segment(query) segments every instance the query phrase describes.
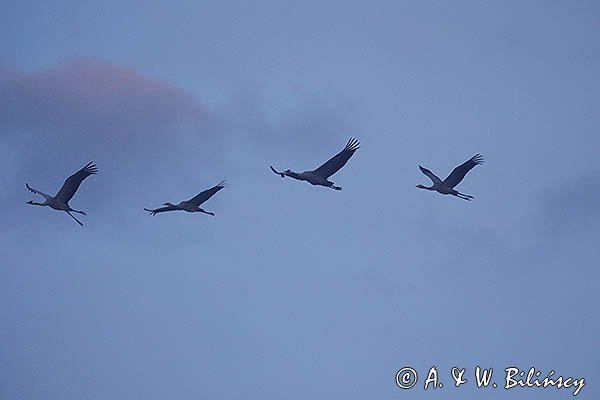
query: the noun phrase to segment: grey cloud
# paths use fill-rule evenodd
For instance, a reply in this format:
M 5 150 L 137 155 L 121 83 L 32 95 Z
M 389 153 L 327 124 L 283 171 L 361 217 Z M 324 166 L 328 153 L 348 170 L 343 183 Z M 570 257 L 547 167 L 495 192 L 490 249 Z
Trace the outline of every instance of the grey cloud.
M 560 182 L 555 186 L 545 189 L 538 194 L 537 199 L 540 206 L 537 215 L 538 222 L 548 231 L 557 232 L 575 227 L 590 231 L 598 231 L 600 227 L 600 211 L 598 207 L 598 201 L 600 197 L 600 174 L 595 174 L 577 177 L 567 182 Z
M 360 127 L 358 112 L 353 105 L 346 102 L 334 102 L 325 97 L 298 93 L 287 104 L 266 105 L 259 94 L 239 93 L 233 96 L 231 104 L 220 111 L 221 119 L 238 142 L 254 153 L 258 153 L 279 160 L 289 160 L 297 162 L 310 162 L 306 156 L 322 154 L 324 158 L 334 154 L 342 148 L 350 136 L 363 137 Z M 311 163 L 305 167 L 311 168 Z M 319 162 L 319 158 L 312 161 Z

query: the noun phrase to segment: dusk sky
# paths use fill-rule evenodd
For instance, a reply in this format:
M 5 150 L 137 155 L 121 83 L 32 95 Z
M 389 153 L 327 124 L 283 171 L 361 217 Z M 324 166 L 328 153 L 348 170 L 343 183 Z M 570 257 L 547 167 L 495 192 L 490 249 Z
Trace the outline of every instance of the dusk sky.
M 576 398 L 600 399 L 600 267 L 600 159 L 600 3 L 593 1 L 253 1 L 107 2 L 25 1 L 5 3 L 0 14 L 0 300 L 0 399 L 439 399 L 573 399 L 574 388 L 503 388 L 506 368 L 512 367 L 586 381 Z M 92 160 L 100 171 L 84 181 L 69 205 L 87 212 L 81 228 L 65 213 L 24 203 L 43 199 L 27 191 L 25 183 L 54 195 L 68 176 Z M 276 176 L 269 169 L 313 170 L 342 148 L 354 136 L 362 146 L 332 179 L 342 192 Z M 443 177 L 478 152 L 486 161 L 473 169 L 456 189 L 476 197 L 471 202 L 414 188 L 431 182 L 417 168 L 421 164 Z M 230 184 L 201 206 L 217 216 L 173 212 L 150 216 L 142 209 L 187 199 L 223 180 Z M 396 372 L 410 366 L 420 374 L 416 386 L 405 391 L 396 385 Z M 474 373 L 475 367 L 492 368 L 498 388 L 476 388 Z M 444 388 L 423 390 L 424 378 L 435 365 Z M 451 367 L 466 368 L 467 384 L 454 388 Z

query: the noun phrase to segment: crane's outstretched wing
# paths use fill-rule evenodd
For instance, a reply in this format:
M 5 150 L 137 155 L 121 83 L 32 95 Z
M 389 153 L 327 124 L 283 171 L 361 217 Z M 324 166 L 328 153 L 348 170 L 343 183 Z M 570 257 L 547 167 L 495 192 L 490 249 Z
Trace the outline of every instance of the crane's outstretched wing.
M 171 206 L 165 206 L 167 207 L 163 207 L 155 209 L 149 209 L 145 208 L 143 209 L 151 214 L 149 215 L 155 215 L 158 213 L 159 213 L 176 210 L 176 208 Z
M 89 176 L 98 172 L 97 168 L 91 161 L 88 164 L 72 175 L 68 177 L 65 181 L 63 185 L 55 197 L 56 200 L 61 202 L 65 204 L 70 200 L 78 189 L 82 181 Z
M 188 201 L 188 202 L 196 205 L 200 205 L 206 201 L 216 193 L 220 190 L 224 188 L 226 185 L 226 181 L 222 181 L 216 185 L 215 186 L 200 193 Z
M 354 152 L 360 148 L 358 140 L 350 138 L 347 144 L 344 149 L 325 163 L 312 172 L 326 179 L 334 174 L 344 166 L 354 153 Z
M 443 182 L 444 186 L 448 187 L 453 188 L 460 183 L 468 172 L 475 166 L 483 163 L 483 157 L 478 153 L 470 159 L 454 169 L 451 173 Z
M 428 169 L 425 168 L 419 165 L 419 168 L 423 174 L 424 174 L 428 177 L 429 177 L 433 184 L 438 184 L 442 183 L 441 179 L 438 177 Z

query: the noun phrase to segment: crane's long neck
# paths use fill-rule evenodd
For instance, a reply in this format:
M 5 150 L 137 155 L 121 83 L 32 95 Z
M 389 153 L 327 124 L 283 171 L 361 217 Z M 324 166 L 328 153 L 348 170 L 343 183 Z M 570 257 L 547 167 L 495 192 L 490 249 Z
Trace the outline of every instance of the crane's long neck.
M 420 184 L 421 185 L 417 185 L 416 187 L 421 189 L 432 190 L 436 190 L 435 185 L 433 185 L 429 187 L 425 186 Z
M 164 205 L 173 209 L 174 210 L 181 210 L 182 208 L 182 204 L 175 204 L 168 202 L 167 201 Z
M 42 203 L 31 201 L 29 201 L 25 204 L 40 206 L 46 206 L 48 205 L 47 202 Z
M 300 174 L 290 170 L 283 171 L 285 175 L 291 177 L 295 179 L 301 179 L 301 178 Z

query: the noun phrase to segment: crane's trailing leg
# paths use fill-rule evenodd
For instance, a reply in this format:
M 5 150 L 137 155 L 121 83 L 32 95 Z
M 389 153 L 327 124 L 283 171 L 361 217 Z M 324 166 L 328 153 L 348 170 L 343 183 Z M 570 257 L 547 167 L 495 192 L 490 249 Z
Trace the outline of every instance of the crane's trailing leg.
M 72 218 L 81 226 L 83 226 L 83 224 L 75 217 L 68 211 L 64 211 Z
M 460 193 L 457 193 L 453 195 L 461 199 L 469 201 L 473 198 L 473 196 L 465 195 L 464 195 Z

